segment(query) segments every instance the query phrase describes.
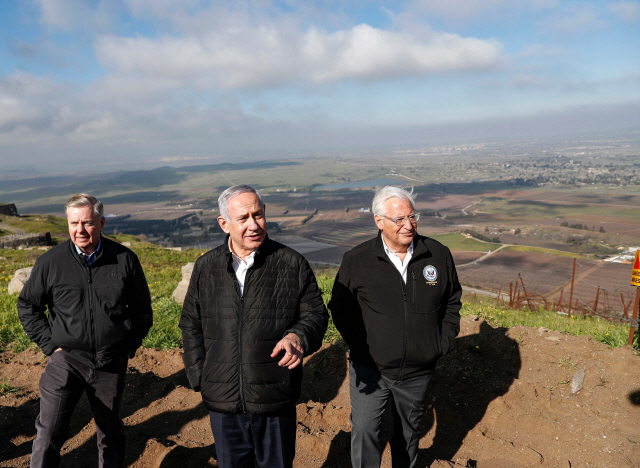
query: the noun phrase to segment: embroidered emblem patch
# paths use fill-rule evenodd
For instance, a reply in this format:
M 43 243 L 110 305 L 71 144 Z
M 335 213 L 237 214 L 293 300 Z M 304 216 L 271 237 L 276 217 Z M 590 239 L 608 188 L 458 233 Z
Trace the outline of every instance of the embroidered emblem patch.
M 438 274 L 437 269 L 433 266 L 429 265 L 424 268 L 423 273 L 424 276 L 427 281 L 432 282 L 436 281 Z

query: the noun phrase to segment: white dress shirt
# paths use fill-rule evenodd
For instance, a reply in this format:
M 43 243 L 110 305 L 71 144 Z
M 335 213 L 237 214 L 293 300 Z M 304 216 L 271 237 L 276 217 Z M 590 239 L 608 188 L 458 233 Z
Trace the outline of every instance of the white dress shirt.
M 392 263 L 397 269 L 400 273 L 406 285 L 407 279 L 407 270 L 409 262 L 412 256 L 414 250 L 413 241 L 408 248 L 403 262 L 394 252 L 389 249 L 384 240 L 384 235 L 382 235 L 382 240 L 385 252 Z
M 240 290 L 240 294 L 243 295 L 244 285 L 247 271 L 254 263 L 255 251 L 253 252 L 244 260 L 238 256 L 234 253 L 231 247 L 231 239 L 229 239 L 229 248 L 232 254 L 233 260 L 233 268 L 237 278 L 239 284 Z

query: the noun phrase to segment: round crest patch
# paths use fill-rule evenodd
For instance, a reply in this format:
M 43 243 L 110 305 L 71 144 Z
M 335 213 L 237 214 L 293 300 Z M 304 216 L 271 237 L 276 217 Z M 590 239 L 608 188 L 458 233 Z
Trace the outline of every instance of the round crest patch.
M 423 273 L 424 276 L 427 281 L 432 282 L 436 280 L 438 276 L 438 274 L 437 269 L 433 266 L 429 265 L 424 268 Z

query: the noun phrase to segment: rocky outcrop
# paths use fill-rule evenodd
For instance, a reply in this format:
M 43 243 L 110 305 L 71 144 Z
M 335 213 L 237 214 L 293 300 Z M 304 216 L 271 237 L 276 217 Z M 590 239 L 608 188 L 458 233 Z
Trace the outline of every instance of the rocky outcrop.
M 0 204 L 0 215 L 15 216 L 19 216 L 17 209 L 15 205 L 16 204 Z
M 173 293 L 172 296 L 175 301 L 182 305 L 184 301 L 187 291 L 193 270 L 195 264 L 194 262 L 190 262 L 182 267 L 182 279 Z
M 52 240 L 50 232 L 44 232 L 46 233 L 30 234 L 11 234 L 6 236 L 0 237 L 0 248 L 13 248 L 39 246 L 52 246 Z
M 13 277 L 10 282 L 8 286 L 8 294 L 17 294 L 21 292 L 31 272 L 32 268 L 33 267 L 29 267 L 16 270 Z

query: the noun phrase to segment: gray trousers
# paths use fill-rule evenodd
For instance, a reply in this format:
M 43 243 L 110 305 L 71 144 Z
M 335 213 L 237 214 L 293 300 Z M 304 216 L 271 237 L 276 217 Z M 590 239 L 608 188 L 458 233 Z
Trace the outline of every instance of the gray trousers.
M 92 369 L 72 359 L 67 352 L 61 350 L 53 353 L 49 358 L 47 366 L 40 379 L 40 412 L 36 421 L 37 434 L 32 447 L 31 468 L 58 467 L 60 462 L 60 450 L 69 436 L 69 427 L 72 413 L 82 394 L 85 390 L 95 419 L 99 457 L 99 468 L 121 468 L 124 464 L 124 458 L 126 437 L 123 423 L 120 414 L 125 385 L 126 361 L 117 364 L 117 369 L 109 371 Z
M 381 375 L 378 371 L 360 363 L 351 361 L 349 368 L 352 430 L 351 437 L 351 459 L 353 468 L 379 468 L 381 464 L 382 445 L 381 434 L 381 424 L 387 401 L 391 396 L 393 403 L 394 434 L 390 443 L 393 468 L 413 468 L 417 460 L 420 433 L 419 428 L 424 415 L 426 394 L 431 380 L 431 375 L 420 376 L 402 381 L 395 381 Z

